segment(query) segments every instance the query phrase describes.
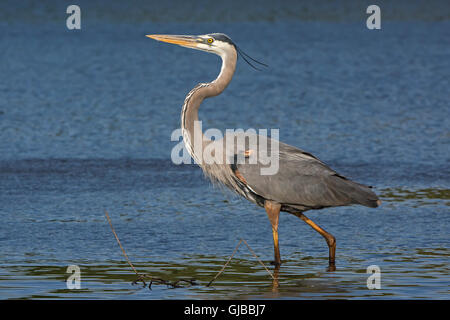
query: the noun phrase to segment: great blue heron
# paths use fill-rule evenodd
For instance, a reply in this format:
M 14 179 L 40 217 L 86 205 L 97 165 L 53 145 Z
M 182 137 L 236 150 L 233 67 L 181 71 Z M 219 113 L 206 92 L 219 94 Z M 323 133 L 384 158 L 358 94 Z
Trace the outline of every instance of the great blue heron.
M 335 256 L 336 242 L 335 237 L 320 227 L 304 215 L 305 211 L 312 209 L 358 204 L 370 207 L 376 207 L 381 203 L 375 193 L 371 191 L 369 187 L 352 181 L 337 173 L 313 155 L 295 147 L 277 141 L 278 171 L 274 174 L 261 174 L 261 170 L 264 165 L 259 162 L 255 163 L 238 163 L 231 161 L 206 162 L 202 160 L 203 151 L 212 145 L 221 142 L 224 153 L 229 146 L 223 141 L 233 141 L 233 147 L 230 157 L 235 159 L 240 154 L 248 157 L 254 150 L 249 148 L 247 143 L 243 148 L 235 145 L 239 134 L 234 133 L 232 137 L 226 136 L 220 141 L 212 141 L 204 136 L 201 127 L 194 125 L 198 120 L 198 110 L 202 101 L 206 98 L 216 96 L 223 92 L 232 79 L 237 64 L 238 52 L 244 60 L 253 66 L 249 60 L 259 63 L 241 51 L 227 35 L 220 33 L 213 33 L 199 36 L 177 35 L 146 35 L 153 39 L 216 54 L 222 58 L 222 65 L 219 76 L 211 83 L 200 83 L 191 90 L 186 97 L 181 111 L 181 125 L 184 142 L 190 155 L 200 166 L 206 175 L 216 182 L 221 183 L 250 201 L 265 208 L 272 227 L 275 263 L 278 267 L 281 263 L 278 235 L 278 227 L 280 211 L 288 212 L 300 218 L 325 238 L 329 248 L 329 270 L 335 270 Z M 257 135 L 257 148 L 263 143 L 270 145 L 274 143 L 273 139 Z M 195 146 L 193 141 L 200 137 L 200 146 Z

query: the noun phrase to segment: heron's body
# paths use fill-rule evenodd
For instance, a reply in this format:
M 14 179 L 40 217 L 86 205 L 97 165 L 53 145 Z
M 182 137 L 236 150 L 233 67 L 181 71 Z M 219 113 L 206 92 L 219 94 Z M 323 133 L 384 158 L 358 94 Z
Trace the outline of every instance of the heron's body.
M 272 226 L 275 251 L 275 264 L 281 264 L 278 242 L 278 221 L 280 211 L 289 212 L 299 217 L 325 237 L 330 249 L 329 269 L 334 270 L 335 250 L 336 243 L 334 237 L 322 229 L 302 214 L 307 210 L 355 204 L 376 208 L 380 202 L 377 196 L 366 186 L 349 180 L 333 170 L 315 156 L 300 149 L 260 135 L 252 136 L 247 133 L 243 140 L 239 133 L 228 134 L 221 140 L 212 141 L 204 136 L 200 126 L 196 126 L 200 104 L 204 99 L 215 96 L 223 92 L 231 80 L 235 70 L 239 50 L 228 36 L 221 34 L 211 34 L 197 37 L 156 35 L 148 36 L 155 39 L 217 54 L 222 58 L 222 66 L 218 77 L 212 82 L 199 84 L 190 91 L 184 102 L 181 115 L 181 126 L 185 143 L 188 151 L 209 178 L 224 185 L 250 201 L 265 208 Z M 253 151 L 247 142 L 255 138 L 257 148 L 265 145 L 269 151 L 274 143 L 279 167 L 275 174 L 261 175 L 261 170 L 265 165 L 258 162 L 236 162 L 236 157 L 243 154 L 248 158 Z M 219 161 L 203 161 L 204 150 L 221 150 L 220 155 L 215 155 Z

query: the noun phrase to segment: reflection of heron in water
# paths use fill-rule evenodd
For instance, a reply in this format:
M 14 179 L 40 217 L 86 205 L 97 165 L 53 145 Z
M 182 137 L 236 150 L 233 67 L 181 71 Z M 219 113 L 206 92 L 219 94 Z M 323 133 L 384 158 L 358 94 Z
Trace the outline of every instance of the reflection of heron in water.
M 217 141 L 212 141 L 204 136 L 202 130 L 194 124 L 198 119 L 198 110 L 202 101 L 206 98 L 216 96 L 223 92 L 230 82 L 235 71 L 238 52 L 246 62 L 253 66 L 252 62 L 261 64 L 244 53 L 236 46 L 228 36 L 218 33 L 196 36 L 174 35 L 148 35 L 150 38 L 216 54 L 222 58 L 222 66 L 219 76 L 212 82 L 199 84 L 192 89 L 186 97 L 181 114 L 181 124 L 184 142 L 190 154 L 212 180 L 223 184 L 250 201 L 265 208 L 272 226 L 275 259 L 274 263 L 278 266 L 281 262 L 278 239 L 278 224 L 280 211 L 284 211 L 299 217 L 325 238 L 329 248 L 329 270 L 335 270 L 335 258 L 336 240 L 332 235 L 324 230 L 303 214 L 307 210 L 356 204 L 372 207 L 377 207 L 380 203 L 377 195 L 366 186 L 352 181 L 340 175 L 313 155 L 295 147 L 279 142 L 278 156 L 279 166 L 277 173 L 270 175 L 261 175 L 262 164 L 258 164 L 225 162 L 208 164 L 201 160 L 204 149 Z M 196 137 L 201 137 L 201 148 L 196 148 L 193 142 Z M 272 141 L 263 141 L 264 137 L 257 136 L 257 145 Z M 254 150 L 246 149 L 241 151 L 248 157 Z M 223 141 L 234 141 L 237 137 L 229 137 L 225 136 Z M 235 150 L 235 159 L 239 151 Z M 224 145 L 224 151 L 228 147 Z

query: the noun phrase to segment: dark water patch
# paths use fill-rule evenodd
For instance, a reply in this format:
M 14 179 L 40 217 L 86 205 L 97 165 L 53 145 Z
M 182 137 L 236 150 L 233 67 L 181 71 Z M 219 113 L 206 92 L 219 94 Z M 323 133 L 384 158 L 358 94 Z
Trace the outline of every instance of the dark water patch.
M 189 4 L 181 0 L 172 0 L 166 3 L 151 1 L 130 0 L 125 3 L 112 0 L 107 7 L 101 1 L 85 0 L 79 0 L 77 4 L 89 13 L 85 16 L 86 21 L 98 21 L 114 23 L 131 22 L 135 23 L 150 22 L 234 22 L 239 21 L 266 22 L 283 21 L 287 20 L 340 22 L 357 21 L 361 20 L 368 5 L 356 6 L 354 0 L 344 0 L 337 3 L 330 0 L 319 0 L 314 2 L 289 0 L 278 3 L 268 0 L 250 0 L 245 2 L 234 0 L 223 2 L 211 2 L 204 0 L 197 1 Z M 440 0 L 428 1 L 426 4 L 417 0 L 402 0 L 394 2 L 379 0 L 378 5 L 385 9 L 382 17 L 388 21 L 409 21 L 413 20 L 430 21 L 441 21 L 450 19 L 448 12 L 444 8 L 448 7 L 448 2 Z M 31 0 L 18 2 L 4 0 L 0 16 L 2 21 L 14 22 L 18 20 L 33 23 L 44 21 L 59 21 L 61 12 L 65 13 L 66 5 L 56 1 L 48 1 L 37 5 Z M 123 12 L 128 12 L 124 17 Z
M 450 190 L 446 189 L 431 188 L 427 189 L 421 189 L 413 191 L 407 190 L 401 188 L 391 189 L 386 189 L 382 190 L 384 197 L 389 197 L 394 199 L 397 201 L 404 201 L 410 199 L 433 199 L 446 200 L 450 199 Z
M 450 206 L 450 189 L 430 188 L 413 190 L 409 190 L 399 187 L 401 188 L 383 189 L 380 190 L 380 194 L 384 201 L 389 202 L 407 202 L 409 205 L 414 207 L 421 206 L 435 205 L 441 202 L 443 204 Z
M 121 189 L 126 190 L 148 190 L 153 188 L 185 186 L 187 185 L 196 186 L 204 182 L 203 176 L 199 168 L 193 165 L 175 165 L 169 160 L 151 159 L 145 160 L 131 159 L 30 159 L 15 161 L 0 161 L 0 175 L 2 179 L 0 186 L 0 192 L 4 195 L 14 195 L 18 193 L 29 192 L 33 193 L 40 192 L 65 192 L 69 193 L 92 192 Z

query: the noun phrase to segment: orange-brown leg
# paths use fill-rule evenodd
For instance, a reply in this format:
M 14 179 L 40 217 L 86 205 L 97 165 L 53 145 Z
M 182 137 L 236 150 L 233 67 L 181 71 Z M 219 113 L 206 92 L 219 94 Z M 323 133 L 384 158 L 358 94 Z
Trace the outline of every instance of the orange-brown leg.
M 278 232 L 278 228 L 279 218 L 281 206 L 280 204 L 275 202 L 266 200 L 264 206 L 271 224 L 272 228 L 274 247 L 274 257 L 275 259 L 274 264 L 277 266 L 281 265 L 281 260 L 279 247 Z
M 296 213 L 293 215 L 295 215 L 301 219 L 309 225 L 316 231 L 324 237 L 328 245 L 329 249 L 329 265 L 328 270 L 331 271 L 336 271 L 335 262 L 336 240 L 334 236 L 327 232 L 308 218 L 302 213 Z

